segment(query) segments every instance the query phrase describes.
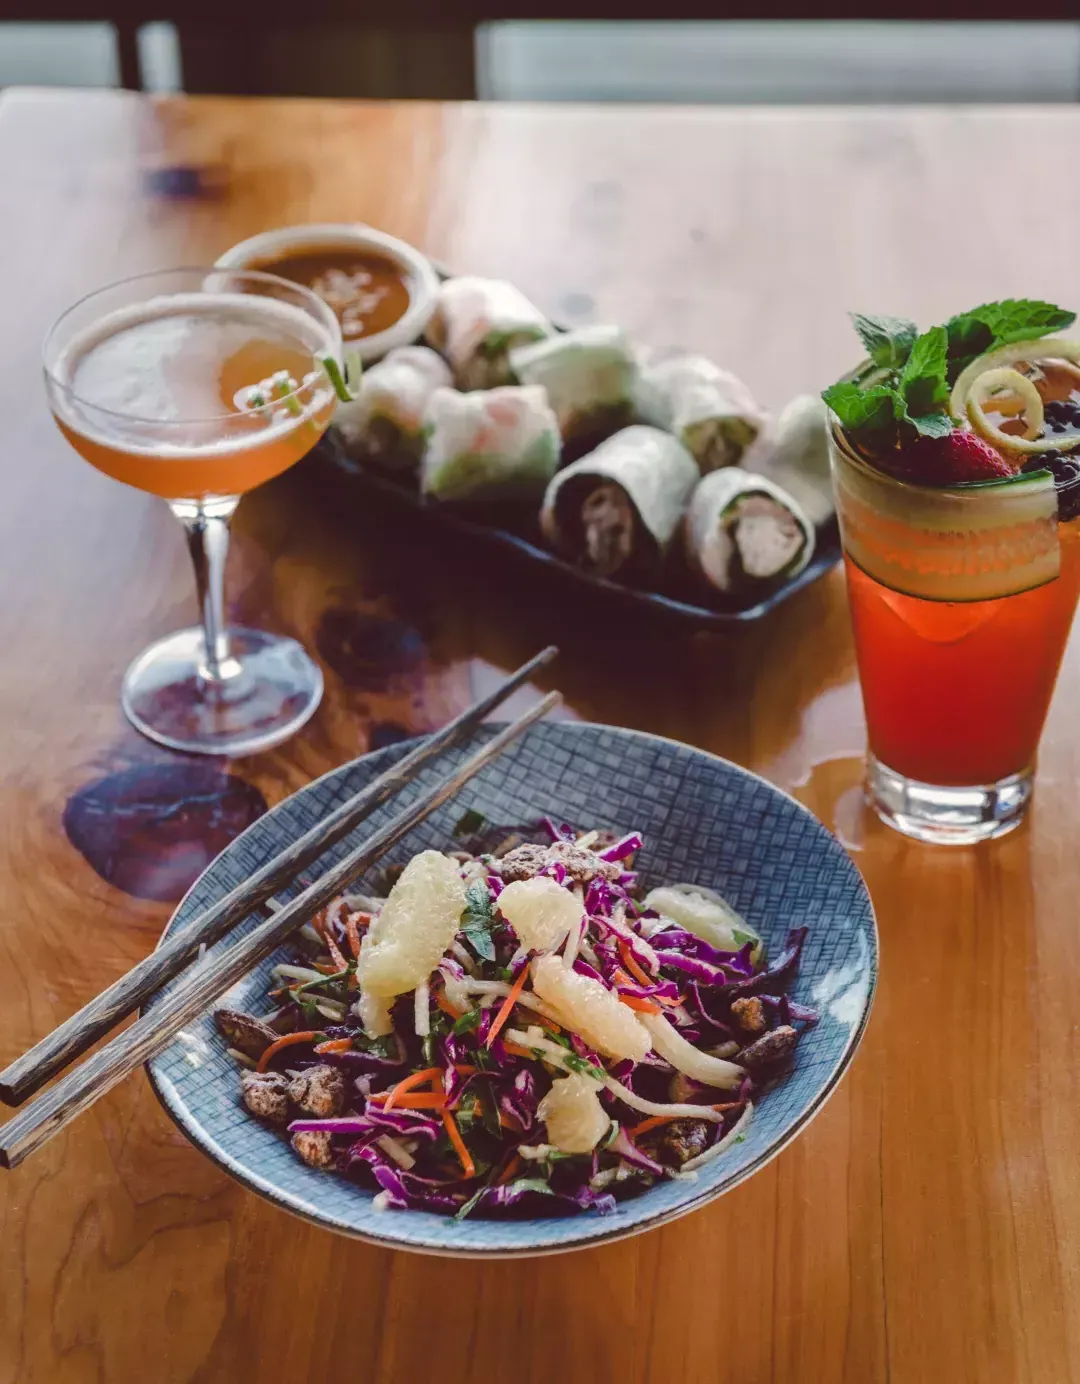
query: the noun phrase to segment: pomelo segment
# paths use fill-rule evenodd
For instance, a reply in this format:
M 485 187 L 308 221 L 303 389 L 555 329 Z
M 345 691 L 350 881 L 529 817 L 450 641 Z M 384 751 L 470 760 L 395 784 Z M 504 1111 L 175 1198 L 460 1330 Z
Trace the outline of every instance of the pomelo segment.
M 456 936 L 466 903 L 464 886 L 457 863 L 439 852 L 430 850 L 415 856 L 408 864 L 363 938 L 356 972 L 364 994 L 388 998 L 412 990 L 432 972 Z
M 555 950 L 565 939 L 571 928 L 577 925 L 584 916 L 584 907 L 580 899 L 549 877 L 536 876 L 527 880 L 516 881 L 506 886 L 499 896 L 497 906 L 502 916 L 515 932 L 521 945 L 531 951 L 547 952 Z
M 555 1080 L 551 1089 L 540 1102 L 537 1112 L 539 1119 L 546 1123 L 548 1141 L 566 1154 L 582 1154 L 591 1152 L 610 1127 L 611 1121 L 601 1106 L 598 1093 L 601 1088 L 595 1079 L 583 1074 L 572 1074 Z
M 650 1049 L 649 1035 L 632 1010 L 625 1006 L 601 982 L 564 967 L 560 958 L 548 953 L 532 962 L 533 988 L 536 994 L 553 1008 L 567 1027 L 576 1032 L 592 1047 L 610 1057 L 618 1059 L 630 1058 L 639 1063 Z

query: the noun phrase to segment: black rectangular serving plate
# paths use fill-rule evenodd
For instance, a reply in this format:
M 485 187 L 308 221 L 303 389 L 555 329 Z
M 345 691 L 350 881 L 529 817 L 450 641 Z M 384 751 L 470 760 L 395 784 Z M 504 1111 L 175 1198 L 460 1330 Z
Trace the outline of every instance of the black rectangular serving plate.
M 332 429 L 303 463 L 336 483 L 329 486 L 335 506 L 350 494 L 370 512 L 374 505 L 455 539 L 464 540 L 472 553 L 480 547 L 496 555 L 501 553 L 546 574 L 550 580 L 589 592 L 614 609 L 652 615 L 699 630 L 728 630 L 760 619 L 801 590 L 818 580 L 840 560 L 841 550 L 836 516 L 817 528 L 816 550 L 808 566 L 794 578 L 775 585 L 751 604 L 713 592 L 706 598 L 690 578 L 669 569 L 659 578 L 660 591 L 617 583 L 574 567 L 543 545 L 534 504 L 452 504 L 423 497 L 411 476 L 397 477 L 360 464 L 346 456 Z

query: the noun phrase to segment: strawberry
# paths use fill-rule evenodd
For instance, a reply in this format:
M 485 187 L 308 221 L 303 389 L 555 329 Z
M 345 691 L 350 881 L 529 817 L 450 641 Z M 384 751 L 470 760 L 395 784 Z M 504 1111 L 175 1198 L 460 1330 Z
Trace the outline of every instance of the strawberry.
M 913 444 L 890 456 L 884 468 L 897 478 L 916 484 L 945 487 L 960 484 L 981 482 L 1009 477 L 1015 474 L 1015 468 L 998 453 L 992 445 L 972 432 L 957 430 L 942 437 L 921 437 Z

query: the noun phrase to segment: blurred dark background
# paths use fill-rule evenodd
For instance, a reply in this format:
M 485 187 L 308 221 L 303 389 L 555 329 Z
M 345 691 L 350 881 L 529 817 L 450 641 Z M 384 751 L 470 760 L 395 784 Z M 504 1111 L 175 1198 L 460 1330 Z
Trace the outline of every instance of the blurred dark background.
M 153 8 L 119 2 L 109 18 L 81 18 L 85 7 L 32 0 L 21 7 L 0 4 L 0 85 L 124 87 L 149 91 L 357 97 L 753 103 L 1071 102 L 1080 98 L 1080 17 L 1074 5 L 1025 7 L 1023 20 L 993 18 L 1004 6 L 982 6 L 976 19 L 969 4 L 935 5 L 933 19 L 916 19 L 912 5 L 864 12 L 874 17 L 836 18 L 778 4 L 749 6 L 749 13 L 773 18 L 674 19 L 672 5 L 655 4 L 655 19 L 559 18 L 559 6 L 508 4 L 504 12 L 447 3 L 436 9 L 417 3 L 348 6 L 306 4 L 302 19 L 279 20 L 280 10 L 228 3 L 185 9 L 182 19 L 160 19 Z

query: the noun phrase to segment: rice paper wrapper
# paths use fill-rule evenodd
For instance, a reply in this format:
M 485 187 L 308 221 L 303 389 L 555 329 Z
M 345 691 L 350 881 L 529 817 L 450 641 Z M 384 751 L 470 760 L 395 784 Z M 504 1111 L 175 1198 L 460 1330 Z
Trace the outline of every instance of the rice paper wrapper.
M 556 420 L 542 389 L 507 386 L 467 394 L 444 388 L 436 389 L 428 404 L 425 423 L 427 438 L 421 464 L 421 482 L 424 493 L 442 500 L 521 498 L 540 495 L 556 470 L 560 455 L 560 440 Z
M 339 404 L 334 417 L 334 423 L 349 456 L 391 469 L 404 469 L 414 466 L 422 449 L 425 412 L 435 389 L 451 386 L 452 377 L 449 365 L 434 351 L 424 346 L 405 346 L 393 350 L 362 374 L 356 396 L 352 402 Z
M 556 335 L 537 343 L 512 350 L 509 362 L 516 378 L 523 384 L 543 386 L 555 412 L 564 440 L 603 436 L 633 421 L 638 368 L 630 343 L 621 328 L 605 325 L 591 325 Z
M 703 473 L 737 463 L 764 428 L 768 417 L 739 378 L 702 356 L 690 355 L 672 358 L 643 366 L 637 392 L 637 414 L 648 423 L 674 433 L 691 452 Z
M 541 339 L 551 334 L 553 329 L 545 316 L 512 284 L 507 281 L 470 276 L 448 279 L 441 287 L 437 306 L 425 332 L 426 341 L 450 361 L 457 385 L 464 390 L 476 390 L 509 383 L 512 377 L 507 355 L 513 347 Z
M 672 435 L 646 425 L 632 425 L 613 435 L 591 452 L 557 474 L 548 486 L 541 514 L 541 527 L 548 540 L 560 551 L 579 559 L 581 513 L 574 514 L 575 495 L 581 495 L 586 488 L 583 482 L 612 483 L 624 492 L 652 548 L 652 554 L 629 554 L 633 557 L 662 556 L 674 537 L 699 474 L 695 461 Z
M 795 397 L 781 412 L 771 436 L 761 440 L 748 460 L 749 468 L 763 473 L 775 481 L 797 500 L 812 523 L 820 525 L 830 519 L 835 512 L 830 469 L 828 442 L 828 408 L 819 396 L 801 395 Z
M 770 478 L 733 467 L 711 473 L 700 480 L 691 499 L 685 522 L 686 549 L 691 566 L 721 592 L 742 591 L 795 576 L 806 567 L 814 551 L 815 529 L 796 500 Z

